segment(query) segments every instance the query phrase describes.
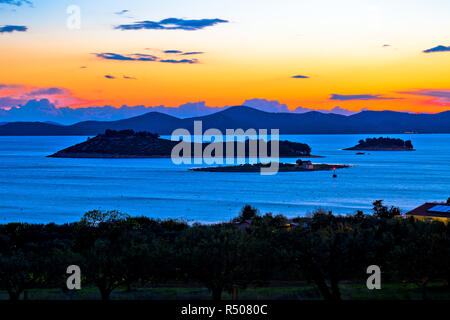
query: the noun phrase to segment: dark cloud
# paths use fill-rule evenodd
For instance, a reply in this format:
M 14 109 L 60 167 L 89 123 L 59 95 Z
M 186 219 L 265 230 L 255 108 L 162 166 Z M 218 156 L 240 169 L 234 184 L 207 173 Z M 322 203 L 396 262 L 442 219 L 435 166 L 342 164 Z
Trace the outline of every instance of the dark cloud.
M 51 88 L 43 88 L 35 89 L 27 93 L 27 95 L 31 96 L 46 95 L 63 95 L 68 93 L 66 89 L 54 87 L 49 87 Z
M 440 45 L 423 51 L 425 53 L 444 52 L 449 52 L 450 50 L 450 46 L 446 46 Z
M 115 60 L 126 61 L 130 61 L 134 60 L 133 58 L 125 56 L 119 54 L 111 53 L 95 53 L 95 55 L 99 58 L 109 60 Z
M 182 51 L 178 50 L 168 50 L 164 51 L 164 53 L 171 54 L 179 54 L 183 53 Z
M 0 0 L 0 4 L 5 4 L 15 6 L 22 6 L 24 4 L 28 4 L 29 6 L 33 6 L 33 3 L 31 1 L 27 0 Z
M 108 79 L 116 79 L 114 76 L 110 75 L 105 75 L 104 77 Z
M 0 84 L 0 90 L 7 89 L 22 89 L 23 87 L 24 86 L 12 84 Z
M 130 61 L 157 61 L 158 57 L 152 55 L 144 54 L 138 54 L 124 55 L 113 53 L 95 53 L 95 55 L 99 58 L 109 60 Z
M 329 99 L 332 100 L 344 101 L 353 100 L 387 100 L 396 99 L 398 98 L 384 97 L 380 95 L 362 94 L 364 95 L 348 95 L 332 94 Z
M 392 45 L 388 44 L 385 44 L 381 47 L 390 47 Z
M 28 88 L 24 86 L 20 85 L 10 84 L 0 84 L 0 92 L 4 89 L 11 89 L 15 90 L 14 94 L 7 96 L 2 97 L 3 101 L 2 106 L 3 108 L 7 103 L 9 107 L 10 106 L 16 105 L 27 101 L 31 99 L 41 97 L 41 96 L 56 97 L 66 96 L 71 95 L 69 91 L 63 88 L 52 87 L 44 88 Z
M 15 31 L 20 32 L 24 32 L 28 30 L 28 27 L 24 26 L 8 25 L 4 25 L 6 26 L 0 27 L 0 33 L 10 33 Z
M 180 55 L 197 55 L 204 54 L 204 52 L 185 52 Z
M 108 60 L 127 61 L 154 61 L 163 63 L 184 64 L 197 64 L 199 61 L 196 59 L 183 59 L 179 60 L 175 59 L 162 59 L 157 57 L 153 55 L 143 54 L 135 54 L 125 55 L 113 53 L 94 53 L 99 58 Z
M 438 104 L 446 104 L 450 103 L 450 90 L 444 90 L 424 89 L 420 89 L 422 90 L 413 91 L 409 91 L 397 92 L 401 94 L 416 95 L 424 96 L 434 98 L 432 102 Z
M 198 60 L 196 59 L 184 59 L 180 60 L 170 59 L 163 59 L 158 61 L 164 63 L 181 64 L 197 64 L 198 62 Z
M 115 26 L 115 29 L 124 30 L 139 30 L 143 29 L 152 30 L 185 30 L 190 31 L 203 29 L 207 27 L 213 26 L 220 23 L 227 23 L 227 20 L 217 19 L 210 19 L 188 20 L 176 18 L 169 18 L 157 22 L 148 20 L 135 22 L 132 24 L 126 24 Z
M 164 51 L 164 53 L 169 54 L 188 55 L 199 55 L 204 53 L 202 52 L 185 52 L 178 50 L 165 50 L 167 51 Z
M 301 75 L 296 75 L 292 76 L 292 78 L 297 79 L 305 79 L 309 78 L 309 76 Z
M 125 56 L 119 54 L 111 53 L 96 53 L 95 55 L 99 58 L 103 59 L 112 60 L 130 61 L 134 60 L 133 58 Z
M 129 12 L 129 10 L 122 10 L 118 12 L 115 12 L 116 15 L 123 15 Z
M 123 78 L 126 79 L 133 80 L 137 80 L 137 78 L 124 75 Z
M 133 58 L 133 60 L 138 61 L 157 61 L 158 59 L 158 57 L 152 55 L 144 54 L 133 54 L 129 56 Z

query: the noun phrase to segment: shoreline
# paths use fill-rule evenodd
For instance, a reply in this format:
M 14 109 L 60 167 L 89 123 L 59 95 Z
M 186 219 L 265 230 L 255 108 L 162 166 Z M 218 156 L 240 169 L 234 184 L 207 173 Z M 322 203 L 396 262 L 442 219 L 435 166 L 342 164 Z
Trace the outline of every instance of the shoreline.
M 263 164 L 259 163 L 254 165 L 247 164 L 235 166 L 224 166 L 208 167 L 190 168 L 189 171 L 204 172 L 222 172 L 243 173 L 247 173 L 260 172 L 261 168 L 268 168 L 270 164 Z M 279 163 L 278 172 L 308 172 L 327 171 L 331 171 L 334 169 L 342 169 L 351 167 L 351 165 L 339 164 L 313 164 L 313 169 L 307 169 L 302 167 L 295 164 L 285 163 Z
M 48 158 L 71 158 L 75 159 L 77 158 L 86 159 L 90 158 L 95 159 L 164 159 L 171 158 L 171 155 L 132 155 L 112 154 L 90 153 L 67 153 L 57 152 L 57 153 L 50 155 L 45 156 Z M 309 155 L 293 155 L 289 156 L 281 156 L 278 158 L 325 158 L 325 156 Z M 238 159 L 242 159 L 240 156 Z M 245 159 L 249 159 L 246 156 Z M 196 158 L 195 156 L 191 158 Z M 237 159 L 236 157 L 232 159 Z
M 416 149 L 412 149 L 394 148 L 357 148 L 351 147 L 353 148 L 346 148 L 341 150 L 350 151 L 416 151 Z

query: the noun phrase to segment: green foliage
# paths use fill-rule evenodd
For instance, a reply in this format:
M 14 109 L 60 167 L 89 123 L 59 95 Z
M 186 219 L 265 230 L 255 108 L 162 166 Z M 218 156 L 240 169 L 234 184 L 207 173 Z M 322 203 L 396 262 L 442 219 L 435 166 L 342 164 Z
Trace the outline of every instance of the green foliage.
M 239 216 L 233 221 L 240 223 L 254 219 L 258 214 L 258 210 L 250 205 L 248 204 L 242 208 L 240 213 Z
M 231 290 L 232 285 L 238 285 L 245 286 L 248 282 L 252 272 L 250 259 L 253 254 L 252 249 L 252 239 L 244 231 L 237 229 L 232 226 L 217 225 L 215 226 L 199 226 L 193 227 L 183 232 L 178 239 L 177 244 L 178 260 L 180 264 L 180 270 L 186 278 L 196 280 L 204 284 L 212 293 L 213 299 L 220 300 L 223 290 Z
M 129 217 L 128 215 L 115 210 L 110 211 L 96 210 L 91 210 L 93 211 L 86 212 L 80 222 L 82 224 L 84 224 L 90 226 L 97 226 L 101 223 L 113 222 L 117 222 L 125 219 Z
M 414 283 L 420 287 L 422 291 L 422 298 L 427 299 L 427 284 L 433 280 L 446 279 L 450 280 L 450 228 L 438 222 L 432 222 L 410 221 L 409 223 L 398 226 L 403 229 L 403 237 L 399 240 L 397 245 L 391 250 L 389 259 L 390 267 L 394 276 L 401 281 Z
M 23 291 L 36 286 L 59 285 L 59 279 L 64 279 L 60 276 L 65 272 L 65 268 L 73 262 L 64 259 L 71 254 L 70 246 L 71 238 L 70 229 L 67 225 L 59 226 L 52 224 L 46 225 L 10 224 L 5 226 L 0 226 L 0 287 L 6 289 L 9 295 L 11 300 L 17 300 Z
M 299 268 L 306 277 L 314 281 L 324 298 L 328 300 L 339 300 L 341 296 L 339 288 L 339 282 L 344 279 L 351 279 L 360 278 L 368 264 L 368 258 L 371 251 L 370 234 L 355 224 L 351 223 L 347 218 L 336 217 L 330 214 L 316 213 L 307 226 L 295 228 L 280 235 L 279 245 L 284 247 L 290 267 Z
M 427 298 L 427 288 L 429 284 L 445 280 L 450 283 L 450 226 L 439 222 L 421 222 L 410 219 L 393 218 L 399 214 L 398 208 L 388 208 L 380 201 L 374 201 L 374 215 L 365 215 L 361 212 L 347 216 L 335 216 L 330 212 L 318 210 L 312 216 L 289 219 L 282 215 L 259 215 L 256 209 L 248 205 L 244 207 L 238 217 L 229 223 L 210 225 L 190 224 L 177 220 L 157 220 L 144 217 L 133 217 L 114 211 L 92 211 L 87 213 L 79 223 L 60 225 L 9 224 L 0 226 L 0 288 L 7 291 L 11 299 L 19 299 L 24 290 L 36 288 L 65 288 L 66 267 L 73 264 L 81 266 L 83 286 L 96 286 L 105 300 L 109 299 L 113 291 L 121 287 L 131 291 L 134 286 L 154 286 L 167 281 L 199 283 L 208 288 L 212 294 L 213 299 L 219 299 L 236 285 L 243 289 L 249 286 L 264 285 L 268 280 L 306 281 L 316 287 L 324 299 L 339 300 L 345 294 L 342 290 L 342 281 L 349 281 L 364 284 L 367 278 L 366 269 L 369 265 L 379 265 L 383 272 L 383 281 L 393 281 L 417 284 L 421 289 L 423 298 Z M 239 228 L 235 223 L 251 220 L 251 224 L 245 229 Z
M 402 213 L 398 207 L 391 206 L 389 209 L 388 207 L 383 205 L 383 201 L 381 200 L 377 200 L 373 202 L 373 208 L 374 216 L 381 218 L 386 218 L 388 219 L 396 217 L 394 216 L 398 216 Z
M 364 140 L 359 140 L 358 148 L 359 147 L 363 148 L 370 147 L 383 147 L 402 148 L 413 149 L 413 146 L 411 141 L 409 140 L 405 141 L 401 139 L 389 138 L 380 137 L 378 138 L 368 138 Z

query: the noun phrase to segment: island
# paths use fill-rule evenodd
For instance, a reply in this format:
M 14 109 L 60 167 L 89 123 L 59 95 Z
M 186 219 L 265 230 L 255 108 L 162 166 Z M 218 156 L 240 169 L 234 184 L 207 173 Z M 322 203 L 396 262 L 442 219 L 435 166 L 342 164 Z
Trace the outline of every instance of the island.
M 171 157 L 173 148 L 181 142 L 161 138 L 158 134 L 147 132 L 136 132 L 132 130 L 124 130 L 120 131 L 110 130 L 106 130 L 104 134 L 100 134 L 83 142 L 59 151 L 49 156 L 55 158 L 167 158 Z M 311 149 L 309 145 L 301 143 L 288 141 L 279 141 L 279 157 L 286 158 L 296 158 L 300 157 L 311 158 L 319 158 L 319 156 L 310 155 Z M 238 150 L 245 150 L 246 157 L 248 157 L 250 145 L 254 143 L 259 150 L 259 140 L 247 140 L 240 142 L 235 141 L 233 147 L 235 159 L 239 155 Z M 223 155 L 227 155 L 227 144 L 223 142 Z M 271 143 L 270 140 L 267 144 L 268 155 L 270 158 Z M 201 150 L 205 150 L 211 143 L 202 143 Z M 196 149 L 196 143 L 192 143 L 191 153 Z M 183 154 L 182 156 L 193 157 L 193 154 Z M 216 156 L 213 151 L 212 156 Z
M 357 146 L 344 149 L 345 150 L 349 150 L 372 151 L 415 151 L 412 144 L 410 140 L 405 141 L 401 139 L 380 137 L 378 138 L 368 138 L 364 140 L 360 140 Z
M 293 163 L 278 163 L 278 172 L 302 172 L 325 171 L 329 171 L 337 169 L 347 168 L 351 165 L 339 164 L 314 164 L 309 161 L 303 161 L 300 159 Z M 260 172 L 261 168 L 268 167 L 270 166 L 270 163 L 256 163 L 254 164 L 245 164 L 233 166 L 225 166 L 203 167 L 194 168 L 188 169 L 192 171 L 211 172 Z

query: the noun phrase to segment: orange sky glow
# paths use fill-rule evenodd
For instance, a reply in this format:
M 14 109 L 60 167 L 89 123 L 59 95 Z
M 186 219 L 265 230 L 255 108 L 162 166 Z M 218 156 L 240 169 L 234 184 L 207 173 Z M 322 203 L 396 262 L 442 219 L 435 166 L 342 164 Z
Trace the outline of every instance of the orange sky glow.
M 354 111 L 369 109 L 435 113 L 450 110 L 450 52 L 443 50 L 427 53 L 423 51 L 440 45 L 449 46 L 450 23 L 447 15 L 450 11 L 450 4 L 444 0 L 420 1 L 346 1 L 351 9 L 345 11 L 333 1 L 251 1 L 247 4 L 221 1 L 201 1 L 187 2 L 135 1 L 131 5 L 124 1 L 106 2 L 80 1 L 81 15 L 81 29 L 72 30 L 66 27 L 66 0 L 59 3 L 37 0 L 33 7 L 21 6 L 13 12 L 4 7 L 0 12 L 3 25 L 27 25 L 27 32 L 0 32 L 0 81 L 5 87 L 0 93 L 1 108 L 15 107 L 14 102 L 7 106 L 7 101 L 21 101 L 27 98 L 46 98 L 46 95 L 25 95 L 37 88 L 62 88 L 65 92 L 47 97 L 58 106 L 78 107 L 111 105 L 117 107 L 124 105 L 176 106 L 189 102 L 205 101 L 208 106 L 240 105 L 246 100 L 255 98 L 279 101 L 291 108 L 331 109 L 337 106 Z M 114 26 L 129 25 L 143 20 L 158 21 L 171 17 L 198 19 L 215 18 L 226 21 L 196 30 L 170 29 L 120 30 Z M 99 58 L 99 53 L 114 53 L 128 58 L 136 54 L 156 56 L 155 62 Z M 200 53 L 189 55 L 165 53 L 166 50 Z M 114 13 L 127 8 L 130 17 Z M 193 63 L 181 63 L 181 59 L 191 59 Z M 292 78 L 297 75 L 302 75 L 308 78 Z

